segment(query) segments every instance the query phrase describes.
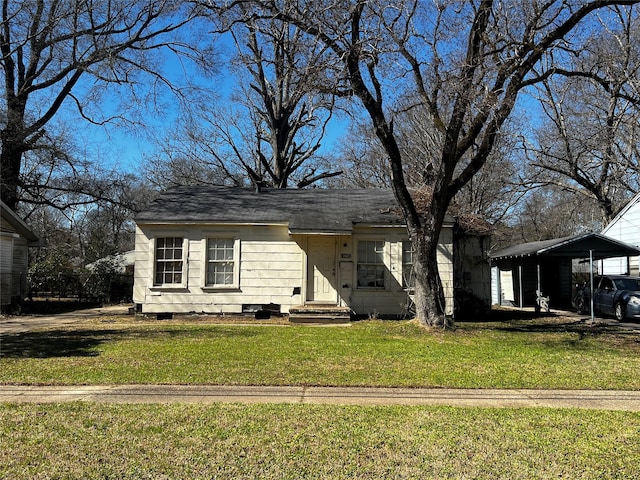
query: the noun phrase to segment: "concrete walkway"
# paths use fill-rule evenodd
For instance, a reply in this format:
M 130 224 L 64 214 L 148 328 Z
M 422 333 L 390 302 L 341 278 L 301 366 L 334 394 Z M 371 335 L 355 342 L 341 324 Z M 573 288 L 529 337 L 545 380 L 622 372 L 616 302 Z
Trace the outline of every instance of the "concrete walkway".
M 220 402 L 247 403 L 327 404 L 338 405 L 442 405 L 468 407 L 538 407 L 619 410 L 640 412 L 640 391 L 558 390 L 501 389 L 497 390 L 471 389 L 390 388 L 271 386 L 192 386 L 158 385 L 78 386 L 22 386 L 0 385 L 0 402 L 17 402 L 40 403 L 79 401 L 110 403 L 173 403 L 177 402 L 205 404 Z
M 111 306 L 93 308 L 49 315 L 28 315 L 0 316 L 0 334 L 5 334 L 20 333 L 45 328 L 58 328 L 102 317 L 114 315 L 128 315 L 129 305 L 113 305 Z

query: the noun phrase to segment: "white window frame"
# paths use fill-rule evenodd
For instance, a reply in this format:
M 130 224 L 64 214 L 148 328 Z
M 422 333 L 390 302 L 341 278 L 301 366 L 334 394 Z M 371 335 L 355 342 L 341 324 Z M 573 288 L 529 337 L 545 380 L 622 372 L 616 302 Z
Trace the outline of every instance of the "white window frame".
M 356 277 L 355 282 L 357 289 L 362 290 L 384 291 L 389 289 L 389 282 L 388 273 L 389 269 L 388 262 L 388 243 L 386 240 L 378 238 L 359 238 L 356 243 L 356 256 L 357 254 L 355 273 Z M 383 286 L 360 285 L 359 280 L 360 266 L 363 265 L 381 265 L 383 268 Z M 382 264 L 369 262 L 365 263 L 361 261 L 360 254 L 360 245 L 365 242 L 370 243 L 382 243 Z
M 169 289 L 174 288 L 185 288 L 187 284 L 187 246 L 188 244 L 187 239 L 183 234 L 175 233 L 166 233 L 168 234 L 158 235 L 153 238 L 152 247 L 152 269 L 153 275 L 152 284 L 153 288 Z M 174 259 L 172 261 L 179 261 L 182 263 L 181 274 L 181 282 L 163 283 L 157 282 L 158 268 L 159 259 L 157 258 L 158 246 L 158 239 L 177 238 L 182 239 L 182 255 L 180 260 Z
M 412 291 L 415 289 L 415 278 L 413 275 L 413 261 L 415 253 L 412 242 L 407 239 L 405 239 L 400 242 L 400 257 L 402 285 L 403 290 Z M 405 249 L 405 244 L 410 245 L 411 263 L 405 263 L 405 257 L 404 259 Z M 405 271 L 405 265 L 412 265 L 408 271 Z
M 213 234 L 207 234 L 203 241 L 203 257 L 204 261 L 203 276 L 202 280 L 203 284 L 203 290 L 211 291 L 214 290 L 238 290 L 240 286 L 240 267 L 241 259 L 240 254 L 241 250 L 240 247 L 241 243 L 239 238 L 237 236 L 223 233 L 217 234 L 211 233 Z M 216 284 L 208 282 L 209 270 L 209 264 L 214 263 L 209 257 L 209 242 L 216 239 L 233 240 L 233 264 L 232 283 L 226 284 Z

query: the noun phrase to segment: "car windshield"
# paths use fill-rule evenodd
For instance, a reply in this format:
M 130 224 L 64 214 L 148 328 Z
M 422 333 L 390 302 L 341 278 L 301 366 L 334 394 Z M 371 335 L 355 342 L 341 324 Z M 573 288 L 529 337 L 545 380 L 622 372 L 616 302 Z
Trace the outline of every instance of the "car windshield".
M 640 278 L 619 278 L 614 281 L 617 289 L 622 290 L 640 291 Z

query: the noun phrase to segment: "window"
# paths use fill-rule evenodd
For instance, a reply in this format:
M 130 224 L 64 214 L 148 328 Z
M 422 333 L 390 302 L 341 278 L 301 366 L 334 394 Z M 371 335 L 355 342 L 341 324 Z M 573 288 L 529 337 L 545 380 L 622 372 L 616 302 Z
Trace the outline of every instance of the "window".
M 155 285 L 176 284 L 181 284 L 183 279 L 183 237 L 161 237 L 156 239 L 155 250 Z
M 630 277 L 628 278 L 619 278 L 614 280 L 615 287 L 619 290 L 623 290 L 640 291 L 640 280 L 636 278 Z
M 413 256 L 414 252 L 412 242 L 408 241 L 402 241 L 402 284 L 403 288 L 407 288 L 412 289 L 415 287 L 415 278 L 413 274 Z
M 385 288 L 385 272 L 386 268 L 384 262 L 384 241 L 358 241 L 357 283 L 358 287 L 378 288 Z
M 219 287 L 232 286 L 236 284 L 235 268 L 236 266 L 235 239 L 231 238 L 209 238 L 207 241 L 207 261 L 206 284 L 208 286 Z
M 613 290 L 613 284 L 612 280 L 604 276 L 601 280 L 598 288 L 600 289 L 609 290 Z

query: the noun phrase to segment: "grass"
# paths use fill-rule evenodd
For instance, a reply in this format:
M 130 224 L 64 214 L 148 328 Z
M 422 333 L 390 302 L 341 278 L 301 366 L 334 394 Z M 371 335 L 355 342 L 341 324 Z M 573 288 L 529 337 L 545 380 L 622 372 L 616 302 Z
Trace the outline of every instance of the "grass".
M 534 479 L 560 478 L 589 479 L 640 479 L 637 446 L 640 442 L 640 415 L 625 412 L 537 409 L 494 409 L 427 407 L 355 407 L 292 405 L 109 405 L 70 403 L 54 405 L 5 405 L 0 410 L 0 478 L 165 479 L 199 478 L 270 479 L 377 479 L 381 478 Z
M 59 404 L 0 404 L 0 479 L 180 479 L 184 478 L 295 479 L 455 478 L 460 479 L 640 479 L 640 413 L 560 409 L 500 409 L 429 407 L 370 407 L 314 405 L 187 405 L 122 405 L 75 402 Z M 0 384 L 111 384 L 136 383 L 319 385 L 436 386 L 483 388 L 592 388 L 639 389 L 640 345 L 638 334 L 585 325 L 561 319 L 460 324 L 455 331 L 426 332 L 411 322 L 362 321 L 349 328 L 317 328 L 305 326 L 215 325 L 195 321 L 143 322 L 114 317 L 58 329 L 4 335 L 0 340 Z
M 579 324 L 546 320 L 484 323 L 463 323 L 454 331 L 426 332 L 412 322 L 361 321 L 348 328 L 317 328 L 305 326 L 216 325 L 193 322 L 136 322 L 127 318 L 75 325 L 67 328 L 6 335 L 0 341 L 0 384 L 230 384 L 399 386 L 408 387 L 599 389 L 640 389 L 640 343 L 638 335 Z

